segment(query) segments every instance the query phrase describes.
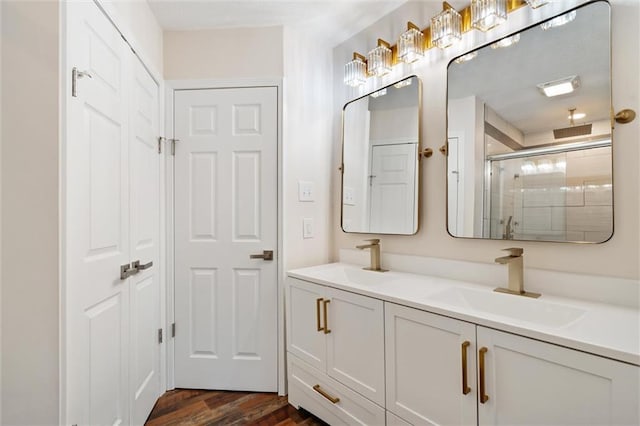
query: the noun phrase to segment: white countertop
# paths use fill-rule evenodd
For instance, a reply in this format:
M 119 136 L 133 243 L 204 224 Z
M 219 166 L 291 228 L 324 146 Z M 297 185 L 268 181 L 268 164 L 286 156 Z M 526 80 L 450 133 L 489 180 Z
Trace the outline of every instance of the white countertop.
M 640 310 L 613 305 L 588 302 L 543 294 L 538 300 L 492 292 L 494 288 L 469 282 L 430 276 L 391 271 L 382 273 L 362 270 L 361 266 L 342 263 L 333 263 L 288 271 L 289 276 L 395 303 L 539 340 L 626 362 L 640 366 Z M 515 311 L 513 317 L 507 314 L 499 315 L 488 310 L 479 309 L 454 297 L 447 297 L 456 293 L 450 289 L 461 289 L 472 297 L 489 298 L 503 306 L 514 306 L 516 311 L 521 307 L 521 312 L 529 311 L 534 312 L 543 305 L 552 309 L 556 307 L 579 314 L 576 319 L 559 326 L 546 321 L 542 313 L 539 321 L 529 315 L 529 319 Z

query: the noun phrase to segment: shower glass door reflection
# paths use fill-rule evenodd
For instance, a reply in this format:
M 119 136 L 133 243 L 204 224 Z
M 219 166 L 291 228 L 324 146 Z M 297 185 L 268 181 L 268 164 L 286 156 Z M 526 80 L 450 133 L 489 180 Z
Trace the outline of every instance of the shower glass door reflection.
M 539 153 L 515 152 L 487 157 L 487 165 L 489 172 L 487 197 L 489 201 L 485 210 L 485 223 L 489 228 L 490 238 L 525 240 L 602 242 L 611 237 L 613 212 L 612 201 L 611 145 L 571 150 L 567 152 Z

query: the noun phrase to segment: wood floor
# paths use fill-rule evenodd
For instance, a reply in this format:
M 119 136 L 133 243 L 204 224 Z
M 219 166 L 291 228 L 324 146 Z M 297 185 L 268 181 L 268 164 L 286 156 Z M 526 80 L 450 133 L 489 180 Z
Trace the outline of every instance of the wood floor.
M 156 404 L 146 423 L 147 426 L 190 425 L 251 425 L 270 426 L 274 425 L 283 426 L 301 425 L 314 426 L 328 426 L 324 422 L 303 410 L 297 410 L 288 403 L 287 397 L 280 397 L 272 393 L 258 393 L 177 389 L 165 393 Z

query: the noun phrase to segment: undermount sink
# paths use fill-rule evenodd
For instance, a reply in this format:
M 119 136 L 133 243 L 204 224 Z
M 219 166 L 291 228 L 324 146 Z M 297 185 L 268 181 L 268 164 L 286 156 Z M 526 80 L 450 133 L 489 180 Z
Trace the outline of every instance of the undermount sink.
M 498 293 L 487 290 L 479 290 L 460 287 L 446 289 L 433 295 L 428 299 L 449 305 L 462 307 L 486 313 L 497 315 L 544 326 L 557 328 L 565 326 L 579 319 L 587 312 L 583 309 L 561 304 L 549 302 L 539 299 L 531 299 L 519 296 Z

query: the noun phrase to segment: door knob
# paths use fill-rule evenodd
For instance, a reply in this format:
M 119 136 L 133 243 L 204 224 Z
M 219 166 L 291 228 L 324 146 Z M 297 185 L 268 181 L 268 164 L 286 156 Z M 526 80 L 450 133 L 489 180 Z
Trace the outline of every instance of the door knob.
M 273 259 L 273 250 L 264 250 L 262 254 L 253 254 L 249 255 L 250 259 L 262 259 L 268 261 L 272 261 Z
M 138 271 L 142 271 L 151 268 L 153 265 L 153 261 L 151 261 L 145 264 L 140 264 L 140 262 L 139 260 L 131 262 L 133 263 L 130 265 Z

